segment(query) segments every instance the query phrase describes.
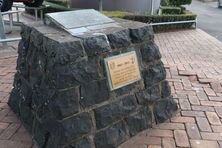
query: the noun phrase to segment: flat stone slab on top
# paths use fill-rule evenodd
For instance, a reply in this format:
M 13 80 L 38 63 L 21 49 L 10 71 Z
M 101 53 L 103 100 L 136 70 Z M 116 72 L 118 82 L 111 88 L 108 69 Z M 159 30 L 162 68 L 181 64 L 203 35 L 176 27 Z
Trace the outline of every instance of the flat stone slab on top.
M 50 13 L 46 14 L 47 19 L 46 24 L 54 23 L 56 26 L 63 29 L 67 31 L 71 34 L 74 35 L 92 30 L 94 28 L 98 29 L 99 28 L 105 28 L 109 26 L 113 26 L 116 27 L 115 22 L 115 21 L 108 17 L 104 15 L 93 9 L 87 9 L 83 10 L 78 10 L 66 12 L 65 12 Z

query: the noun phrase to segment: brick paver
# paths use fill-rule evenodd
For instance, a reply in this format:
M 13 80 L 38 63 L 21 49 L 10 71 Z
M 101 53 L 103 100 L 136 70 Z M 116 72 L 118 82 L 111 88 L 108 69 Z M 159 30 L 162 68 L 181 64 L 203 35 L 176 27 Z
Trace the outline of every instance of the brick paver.
M 172 118 L 169 123 L 164 123 L 154 127 L 154 129 L 146 131 L 147 133 L 153 133 L 151 130 L 162 129 L 173 131 L 173 137 L 167 137 L 167 135 L 162 136 L 162 142 L 160 146 L 164 148 L 177 147 L 210 148 L 217 148 L 222 147 L 222 104 L 222 66 L 221 68 L 222 60 L 222 43 L 199 29 L 195 30 L 190 30 L 156 34 L 156 42 L 160 48 L 167 73 L 167 78 L 170 83 L 173 95 L 177 99 L 180 112 L 177 116 Z M 144 135 L 140 135 L 135 137 L 138 139 L 144 137 Z M 123 146 L 128 145 L 127 141 Z M 153 134 L 153 138 L 158 135 Z
M 9 93 L 10 92 L 12 88 L 13 78 L 15 71 L 16 65 L 16 61 L 17 57 L 8 57 L 6 58 L 0 58 L 0 148 L 31 148 L 33 145 L 32 139 L 29 137 L 31 137 L 21 124 L 17 117 L 16 116 L 10 109 L 7 104 Z M 0 53 L 1 55 L 1 50 Z
M 172 94 L 178 103 L 179 111 L 173 118 L 165 123 L 153 126 L 154 128 L 144 131 L 118 147 L 121 148 L 173 148 L 177 147 L 210 148 L 217 148 L 222 147 L 222 75 L 222 43 L 199 29 L 195 30 L 188 30 L 155 34 L 155 40 L 159 47 L 163 57 L 162 60 L 166 68 L 167 78 L 171 86 Z M 0 148 L 28 148 L 35 147 L 29 135 L 15 115 L 10 109 L 7 104 L 8 97 L 12 87 L 13 80 L 13 76 L 15 72 L 16 62 L 16 57 L 9 58 L 0 58 Z

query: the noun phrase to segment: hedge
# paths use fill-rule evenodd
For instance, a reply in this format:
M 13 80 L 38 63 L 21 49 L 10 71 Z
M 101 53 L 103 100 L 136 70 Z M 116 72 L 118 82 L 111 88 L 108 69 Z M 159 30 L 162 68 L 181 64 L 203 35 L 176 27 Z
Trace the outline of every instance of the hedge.
M 186 14 L 181 14 L 177 15 L 173 14 L 167 15 L 141 15 L 129 13 L 124 13 L 126 14 L 120 13 L 109 12 L 105 11 L 107 12 L 102 12 L 106 15 L 110 17 L 116 17 L 130 20 L 142 22 L 147 23 L 156 23 L 167 22 L 184 21 L 191 20 L 195 20 L 197 16 L 189 11 L 185 11 L 184 13 Z M 164 31 L 178 29 L 185 29 L 190 28 L 192 27 L 194 23 L 184 23 L 182 24 L 177 24 L 161 25 L 153 26 L 154 31 L 156 32 L 160 31 Z M 116 15 L 113 15 L 114 14 Z
M 68 11 L 75 10 L 77 9 L 68 8 L 64 6 L 50 2 L 45 1 L 44 4 L 45 5 L 49 5 L 49 8 L 48 6 L 45 10 L 44 8 L 44 13 L 50 13 L 55 12 Z
M 68 6 L 68 1 L 66 0 L 45 0 L 45 2 L 49 2 L 55 4 L 66 7 Z
M 181 7 L 169 6 L 162 6 L 160 7 L 162 14 L 181 14 L 182 12 Z
M 191 4 L 192 0 L 168 0 L 169 4 L 169 5 L 178 6 L 184 5 Z

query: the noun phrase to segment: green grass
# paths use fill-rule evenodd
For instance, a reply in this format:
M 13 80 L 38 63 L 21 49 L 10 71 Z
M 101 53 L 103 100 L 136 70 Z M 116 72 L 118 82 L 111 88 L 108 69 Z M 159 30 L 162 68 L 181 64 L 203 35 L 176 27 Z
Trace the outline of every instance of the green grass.
M 177 17 L 182 16 L 191 16 L 196 15 L 190 11 L 186 10 L 183 14 L 160 14 L 162 15 L 154 14 L 155 15 L 147 14 L 137 14 L 124 11 L 104 11 L 100 12 L 107 16 L 110 17 L 124 18 L 130 16 L 137 16 L 152 17 L 160 17 L 169 16 L 167 17 L 173 16 Z
M 134 15 L 136 14 L 124 11 L 102 11 L 100 12 L 109 17 L 115 17 L 122 18 L 129 15 Z

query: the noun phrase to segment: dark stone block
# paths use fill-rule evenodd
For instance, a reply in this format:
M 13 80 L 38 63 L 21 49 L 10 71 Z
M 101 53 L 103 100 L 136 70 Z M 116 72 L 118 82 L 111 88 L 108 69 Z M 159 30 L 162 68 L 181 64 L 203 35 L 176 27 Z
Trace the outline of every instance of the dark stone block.
M 38 110 L 35 111 L 35 115 L 38 120 L 42 125 L 43 128 L 48 131 L 52 131 L 53 127 L 55 129 L 58 127 L 57 120 L 54 115 L 51 111 L 47 105 L 43 105 L 41 106 L 38 107 Z
M 171 98 L 167 99 L 161 100 L 157 102 L 156 103 L 154 106 L 154 115 L 156 119 L 157 124 L 158 123 L 162 123 L 171 117 L 173 114 L 178 108 L 176 102 Z
M 21 33 L 20 33 L 22 38 L 27 39 L 27 41 L 30 37 L 30 32 L 32 31 L 32 27 L 24 24 L 22 24 L 21 27 Z
M 63 35 L 59 36 L 58 34 L 48 34 L 44 37 L 43 44 L 43 50 L 46 55 L 47 55 L 48 59 L 48 67 L 52 67 L 59 65 L 64 65 L 68 63 L 72 63 L 78 61 L 84 57 L 85 55 L 85 54 L 82 43 L 79 39 L 72 37 L 74 38 L 70 38 L 67 34 L 68 37 L 66 39 Z
M 36 28 L 32 28 L 30 36 L 30 42 L 33 43 L 34 46 L 40 48 L 42 48 L 43 42 L 43 34 L 39 32 Z
M 36 68 L 38 64 L 37 58 L 38 54 L 37 56 L 38 50 L 39 49 L 32 44 L 34 43 L 30 43 L 27 55 L 27 63 L 30 68 L 31 69 L 35 69 Z
M 46 145 L 46 148 L 61 148 L 65 146 L 63 144 L 62 146 L 59 142 L 59 141 L 58 137 L 56 137 L 50 134 Z
M 17 98 L 13 98 L 12 96 L 12 100 L 17 101 L 14 99 L 18 98 L 18 100 L 21 100 L 26 103 L 30 105 L 31 103 L 32 90 L 28 82 L 28 81 L 25 80 L 20 74 L 16 73 L 14 79 L 13 87 L 14 85 L 13 91 L 14 91 L 12 95 L 15 95 L 13 96 Z
M 42 148 L 46 146 L 49 134 L 45 129 L 44 131 L 44 128 L 40 122 L 36 119 L 34 121 L 33 127 L 34 131 L 33 129 L 33 136 L 35 137 L 33 137 L 38 144 L 39 147 Z
M 16 70 L 19 71 L 26 79 L 28 76 L 28 65 L 26 61 L 27 56 L 29 47 L 29 42 L 27 40 L 23 39 L 19 42 L 18 48 L 18 52 L 17 65 Z
M 147 42 L 140 47 L 141 51 L 142 58 L 144 62 L 152 62 L 156 60 L 158 60 L 162 57 L 161 56 L 158 46 L 153 42 Z
M 19 90 L 17 88 L 13 88 L 10 94 L 10 95 L 9 99 L 8 104 L 13 111 L 17 114 L 19 114 L 19 103 L 22 98 L 19 94 Z
M 78 112 L 79 110 L 79 100 L 80 96 L 79 92 L 79 88 L 77 87 L 78 88 L 73 88 L 66 90 L 60 91 L 57 93 L 55 95 L 52 100 L 50 104 L 50 107 L 54 114 L 58 119 L 62 119 L 66 117 L 71 116 L 73 114 Z
M 146 88 L 147 88 L 153 85 L 154 84 L 159 82 L 165 79 L 166 77 L 166 73 L 163 63 L 156 63 L 158 64 L 149 65 L 151 66 L 147 69 L 143 71 L 143 76 Z
M 123 99 L 119 101 L 115 102 L 111 104 L 106 105 L 96 109 L 95 112 L 95 116 L 97 128 L 103 128 L 112 123 L 115 121 L 119 120 L 124 117 L 128 115 L 134 111 L 135 111 L 136 107 L 136 103 L 135 98 L 134 96 L 128 96 Z
M 18 46 L 18 52 L 19 56 L 23 57 L 21 58 L 26 58 L 26 56 L 28 52 L 29 44 L 29 40 L 27 40 L 23 38 L 22 37 L 22 41 L 21 39 Z
M 90 56 L 101 53 L 105 52 L 110 51 L 111 46 L 110 48 L 109 43 L 107 36 L 105 34 L 103 35 L 102 35 L 91 37 L 84 39 L 83 43 L 84 45 L 85 50 L 88 56 Z
M 32 90 L 29 84 L 26 80 L 21 77 L 21 83 L 20 92 L 19 90 L 20 95 L 22 98 L 22 100 L 30 105 L 32 100 L 31 99 L 32 94 Z
M 85 137 L 81 139 L 80 140 L 73 143 L 66 147 L 64 148 L 92 148 L 92 143 L 90 139 Z
M 162 98 L 166 98 L 170 96 L 171 94 L 171 89 L 169 84 L 168 81 L 164 80 L 166 81 L 162 81 L 161 84 L 161 92 Z
M 139 104 L 143 105 L 145 103 L 147 104 L 148 103 L 159 100 L 160 98 L 161 100 L 161 93 L 159 85 L 154 85 L 150 87 L 149 88 L 144 90 L 137 93 L 136 94 L 137 99 Z
M 153 40 L 154 36 L 153 30 L 151 26 L 145 25 L 147 26 L 142 26 L 139 28 L 132 28 L 128 29 L 130 30 L 130 35 L 133 43 L 138 43 L 142 42 L 146 40 Z
M 20 113 L 19 108 L 20 100 L 24 98 L 21 95 L 21 88 L 22 84 L 21 75 L 17 72 L 14 77 L 13 88 L 10 94 L 10 95 L 9 99 L 8 104 L 15 113 L 19 115 L 19 111 Z
M 143 108 L 142 110 L 135 114 L 130 116 L 131 117 L 126 118 L 126 122 L 129 128 L 129 132 L 131 136 L 133 136 L 142 131 L 143 130 L 144 130 L 151 127 L 152 123 L 152 114 L 148 107 L 147 108 Z
M 41 84 L 41 81 L 43 77 L 43 75 L 35 70 L 31 71 L 30 72 L 30 77 L 29 78 L 30 84 L 32 88 L 37 87 Z
M 32 131 L 32 128 L 33 124 L 34 116 L 30 107 L 30 106 L 31 105 L 26 102 L 22 100 L 20 102 L 19 108 L 20 106 L 20 118 L 23 122 L 25 126 L 31 134 Z
M 81 104 L 83 108 L 89 107 L 96 104 L 100 103 L 109 99 L 109 92 L 107 84 L 107 80 L 103 79 L 105 80 L 94 81 L 90 83 L 82 85 L 81 88 L 81 95 L 80 104 Z
M 36 86 L 39 86 L 41 84 L 41 80 L 42 80 L 46 72 L 45 72 L 47 60 L 46 59 L 42 53 L 37 52 L 37 55 L 34 55 L 35 57 L 36 58 L 32 60 L 34 60 L 32 64 L 30 63 L 29 69 L 30 68 L 29 73 L 30 77 L 29 75 L 29 80 L 32 88 Z
M 66 144 L 67 142 L 71 142 L 71 141 L 76 139 L 82 136 L 90 133 L 92 129 L 92 121 L 91 117 L 89 113 L 82 113 L 78 115 L 70 117 L 58 123 L 57 122 L 58 126 L 59 127 L 50 129 L 54 131 L 50 131 L 55 134 L 55 135 L 58 139 L 60 144 Z
M 140 81 L 137 81 L 137 82 L 127 85 L 118 89 L 112 91 L 113 94 L 117 97 L 122 96 L 129 93 L 129 92 L 134 93 L 139 91 L 139 90 L 144 88 L 144 85 L 140 83 L 144 83 Z
M 131 43 L 129 36 L 129 30 L 120 30 L 122 31 L 115 32 L 107 35 L 108 38 L 110 43 L 111 47 L 115 49 L 115 48 L 118 49 L 116 48 L 128 47 Z
M 29 70 L 28 75 L 29 73 L 29 78 L 30 84 L 32 88 L 36 86 L 36 85 L 40 85 L 43 75 L 44 77 L 46 65 L 47 62 L 46 58 L 41 51 L 32 44 L 30 44 L 29 51 L 27 57 L 27 61 L 29 62 L 27 62 Z
M 33 87 L 32 102 L 32 109 L 36 110 L 40 108 L 39 107 L 43 106 L 47 106 L 52 100 L 53 97 L 55 96 L 56 90 L 55 88 L 51 86 L 50 81 L 45 77 L 41 80 L 41 84 L 37 86 Z
M 120 122 L 103 131 L 97 132 L 94 139 L 96 146 L 96 148 L 115 148 L 120 144 L 127 140 L 128 136 L 129 136 L 127 132 L 126 125 L 122 122 Z
M 81 84 L 86 84 L 90 82 L 95 80 L 99 80 L 101 76 L 100 75 L 98 64 L 99 64 L 98 61 L 94 60 L 90 60 L 88 61 L 84 60 L 80 62 L 75 64 L 68 64 L 64 66 L 58 66 L 53 68 L 55 69 L 49 69 L 48 74 L 49 79 L 50 79 L 56 82 L 55 83 L 56 88 L 61 89 L 67 88 L 70 87 L 77 86 Z

